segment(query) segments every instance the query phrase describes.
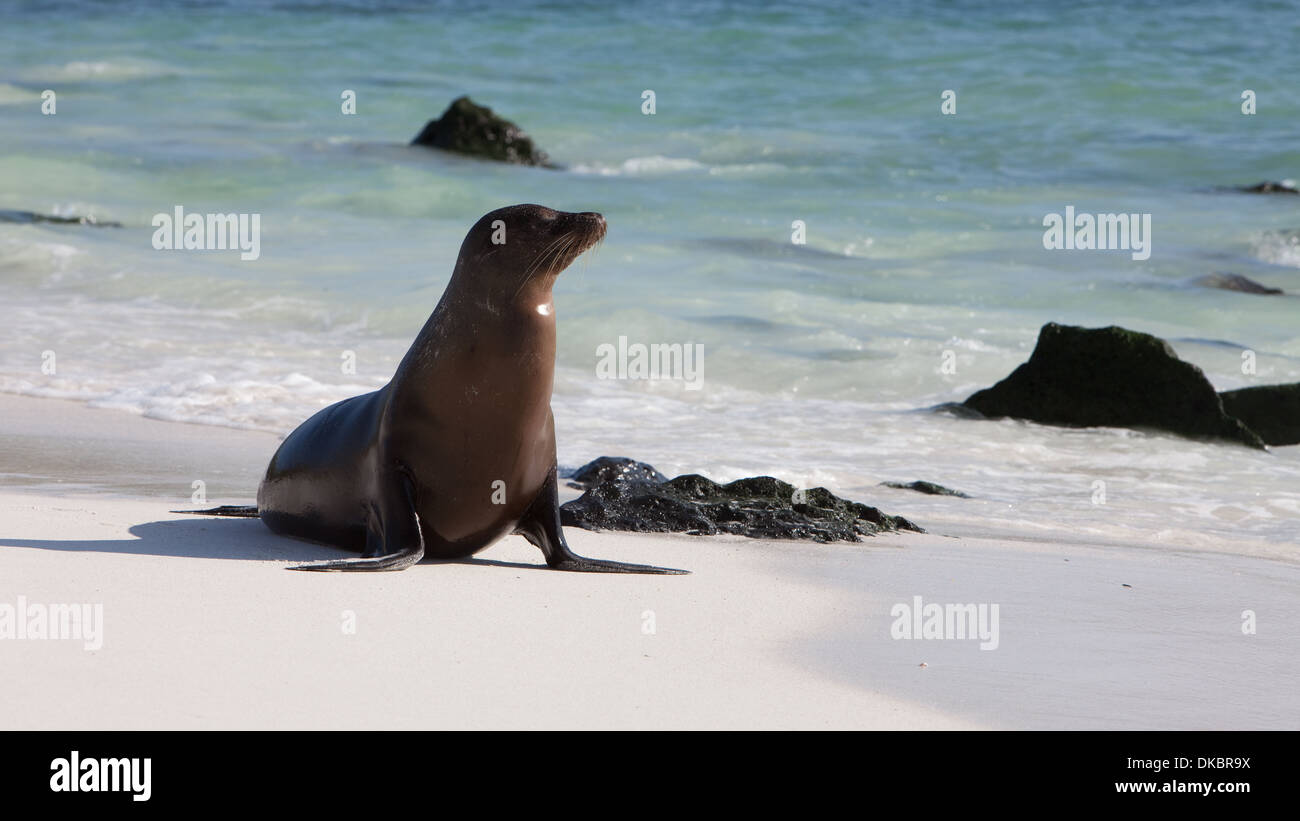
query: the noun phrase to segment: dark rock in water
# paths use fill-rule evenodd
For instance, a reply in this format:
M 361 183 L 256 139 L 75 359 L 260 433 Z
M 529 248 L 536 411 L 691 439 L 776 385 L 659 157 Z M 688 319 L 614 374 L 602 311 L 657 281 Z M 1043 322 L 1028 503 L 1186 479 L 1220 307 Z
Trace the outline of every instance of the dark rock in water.
M 651 465 L 624 457 L 612 457 L 602 456 L 577 469 L 568 477 L 570 487 L 585 488 L 595 484 L 614 481 L 638 481 L 656 483 L 667 481 L 666 477 Z
M 695 473 L 660 482 L 612 479 L 592 485 L 582 497 L 561 506 L 562 524 L 593 530 L 605 529 L 644 532 L 680 532 L 696 535 L 727 533 L 767 539 L 803 539 L 821 542 L 860 541 L 862 536 L 899 531 L 925 532 L 903 517 L 886 515 L 876 508 L 836 497 L 823 487 L 802 491 L 771 477 L 748 478 L 721 485 Z
M 1261 449 L 1265 443 L 1239 420 L 1225 412 L 1222 400 L 1199 368 L 1179 359 L 1164 339 L 1114 326 L 1091 329 L 1048 323 L 1043 327 L 1030 359 L 993 387 L 979 391 L 964 403 L 988 417 L 1012 417 L 1053 425 L 1077 427 L 1101 426 L 1158 429 L 1194 438 L 1221 439 Z
M 963 419 L 979 420 L 986 419 L 985 415 L 974 409 L 962 403 L 950 402 L 946 402 L 922 410 L 938 414 L 943 414 L 952 416 L 956 418 Z
M 465 95 L 453 101 L 439 119 L 430 121 L 411 143 L 504 162 L 534 166 L 552 167 L 546 154 L 536 147 L 531 139 L 516 124 L 498 116 L 489 108 L 476 104 Z
M 1220 393 L 1226 412 L 1240 419 L 1269 445 L 1291 445 L 1300 444 L 1300 383 L 1292 383 L 1253 387 Z
M 1236 189 L 1246 193 L 1281 194 L 1300 194 L 1300 190 L 1281 182 L 1265 181 L 1252 186 L 1246 186 Z
M 73 224 L 103 227 L 122 227 L 121 223 L 112 221 L 99 221 L 90 216 L 82 216 L 64 217 L 38 214 L 33 212 L 14 210 L 0 210 L 0 222 L 25 224 L 38 223 L 65 224 Z
M 1241 275 L 1230 273 L 1217 272 L 1197 279 L 1192 283 L 1200 286 L 1260 295 L 1283 295 L 1284 290 L 1264 285 Z
M 964 498 L 970 498 L 969 495 L 934 483 L 922 480 L 918 480 L 910 483 L 882 482 L 883 486 L 899 489 L 907 489 L 930 495 L 940 495 Z

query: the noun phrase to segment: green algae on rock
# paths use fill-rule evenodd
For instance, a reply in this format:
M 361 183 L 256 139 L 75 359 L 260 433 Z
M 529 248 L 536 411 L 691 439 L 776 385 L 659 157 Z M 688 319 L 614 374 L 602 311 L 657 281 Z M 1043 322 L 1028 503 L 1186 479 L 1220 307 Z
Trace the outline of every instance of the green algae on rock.
M 508 163 L 534 166 L 553 167 L 545 153 L 535 146 L 531 138 L 516 124 L 497 115 L 490 108 L 476 104 L 466 95 L 453 101 L 439 119 L 429 121 L 411 143 Z

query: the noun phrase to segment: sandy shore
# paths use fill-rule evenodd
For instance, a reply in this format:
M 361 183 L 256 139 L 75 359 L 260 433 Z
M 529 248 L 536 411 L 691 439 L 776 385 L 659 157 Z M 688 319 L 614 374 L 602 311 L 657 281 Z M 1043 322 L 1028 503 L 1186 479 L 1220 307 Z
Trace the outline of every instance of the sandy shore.
M 0 728 L 930 728 L 1299 729 L 1300 707 L 1293 684 L 1300 676 L 1300 562 L 1224 553 L 1077 545 L 932 534 L 882 537 L 853 546 L 567 531 L 575 549 L 588 555 L 688 568 L 686 577 L 605 576 L 549 572 L 535 549 L 514 536 L 466 563 L 424 564 L 398 574 L 304 574 L 283 571 L 286 564 L 342 554 L 274 536 L 255 520 L 200 519 L 167 512 L 190 504 L 193 480 L 204 480 L 209 504 L 248 503 L 277 439 L 267 434 L 158 422 L 64 402 L 4 396 L 0 398 L 0 607 L 18 602 L 102 604 L 102 647 L 86 650 L 83 640 L 0 640 L 0 663 L 15 673 L 0 680 Z M 925 602 L 999 605 L 997 649 L 981 650 L 978 640 L 898 640 L 891 637 L 893 606 Z M 1244 610 L 1256 613 L 1257 634 L 1241 631 Z

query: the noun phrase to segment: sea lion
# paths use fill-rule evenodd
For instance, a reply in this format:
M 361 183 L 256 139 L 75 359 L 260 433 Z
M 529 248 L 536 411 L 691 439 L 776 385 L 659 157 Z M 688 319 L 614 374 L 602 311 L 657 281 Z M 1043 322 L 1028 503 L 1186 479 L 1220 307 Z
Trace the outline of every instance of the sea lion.
M 286 438 L 272 458 L 258 492 L 256 513 L 273 532 L 360 552 L 360 558 L 315 562 L 290 569 L 318 571 L 400 571 L 427 556 L 442 559 L 466 558 L 510 534 L 519 534 L 541 549 L 549 567 L 569 571 L 674 574 L 686 571 L 585 558 L 571 552 L 560 525 L 554 423 L 550 406 L 556 345 L 552 287 L 559 273 L 606 234 L 606 222 L 598 212 L 568 213 L 526 203 L 487 213 L 468 232 L 444 294 L 385 388 L 340 402 L 313 415 Z

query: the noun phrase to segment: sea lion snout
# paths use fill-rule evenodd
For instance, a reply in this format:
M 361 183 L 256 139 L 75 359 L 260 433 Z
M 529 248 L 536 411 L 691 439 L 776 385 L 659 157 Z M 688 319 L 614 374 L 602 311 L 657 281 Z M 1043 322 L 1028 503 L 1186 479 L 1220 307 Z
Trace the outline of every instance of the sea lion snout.
M 590 247 L 604 238 L 607 231 L 607 225 L 603 215 L 597 212 L 583 212 L 571 214 L 576 230 L 585 230 L 587 234 L 587 242 L 586 247 Z
M 556 275 L 565 269 L 579 256 L 604 238 L 607 231 L 607 225 L 603 215 L 597 212 L 555 212 L 556 216 L 551 234 L 555 239 L 541 251 L 541 256 L 545 261 L 541 267 L 550 275 Z
M 523 284 L 532 280 L 549 280 L 564 270 L 580 255 L 604 238 L 607 230 L 605 218 L 599 212 L 566 212 L 535 204 L 522 204 L 498 209 L 483 216 L 466 235 L 455 270 L 474 270 L 474 274 L 462 279 L 489 280 L 498 276 L 510 284 L 516 295 Z

